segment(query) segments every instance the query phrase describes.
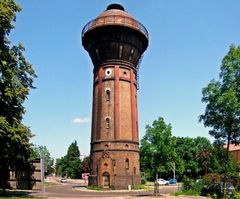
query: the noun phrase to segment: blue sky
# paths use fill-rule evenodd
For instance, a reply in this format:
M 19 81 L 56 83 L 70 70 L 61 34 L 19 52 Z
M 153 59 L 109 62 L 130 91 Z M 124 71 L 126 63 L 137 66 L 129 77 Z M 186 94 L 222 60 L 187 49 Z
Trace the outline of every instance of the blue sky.
M 145 126 L 151 123 L 160 116 L 164 118 L 166 123 L 171 123 L 173 136 L 190 137 L 204 136 L 212 140 L 208 134 L 208 129 L 204 128 L 203 124 L 198 122 L 198 116 L 204 112 L 205 106 L 201 101 L 201 91 L 213 78 L 218 79 L 221 61 L 232 43 L 240 46 L 240 28 L 239 24 L 240 16 L 240 0 L 234 0 L 156 0 L 117 0 L 113 1 L 107 0 L 40 0 L 16 0 L 24 8 L 17 16 L 16 29 L 11 32 L 10 39 L 14 44 L 21 42 L 26 47 L 25 55 L 36 71 L 38 77 L 35 82 L 37 89 L 32 90 L 25 104 L 26 112 L 23 122 L 30 127 L 35 136 L 31 141 L 37 145 L 45 145 L 55 159 L 65 155 L 68 147 L 73 141 L 77 140 L 81 153 L 85 155 L 89 154 L 90 146 L 92 91 L 92 72 L 93 68 L 90 58 L 81 45 L 81 31 L 86 23 L 99 15 L 111 3 L 119 3 L 148 29 L 150 38 L 149 46 L 144 55 L 140 70 L 140 89 L 138 93 L 139 121 L 139 129 L 140 139 L 145 133 Z

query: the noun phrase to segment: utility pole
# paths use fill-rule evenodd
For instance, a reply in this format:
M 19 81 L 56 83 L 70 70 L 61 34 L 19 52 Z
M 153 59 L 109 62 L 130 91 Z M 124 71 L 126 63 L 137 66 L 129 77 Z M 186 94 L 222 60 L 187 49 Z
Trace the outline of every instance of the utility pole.
M 175 177 L 176 179 L 175 172 L 176 168 L 175 167 L 175 162 L 173 162 L 173 178 L 175 183 Z
M 45 196 L 45 159 L 44 154 L 41 154 L 40 160 L 41 168 L 41 184 L 42 186 L 41 185 L 42 189 L 42 195 Z
M 154 184 L 154 196 L 159 196 L 160 194 L 159 184 L 157 180 L 158 178 L 158 173 L 156 173 L 156 178 Z

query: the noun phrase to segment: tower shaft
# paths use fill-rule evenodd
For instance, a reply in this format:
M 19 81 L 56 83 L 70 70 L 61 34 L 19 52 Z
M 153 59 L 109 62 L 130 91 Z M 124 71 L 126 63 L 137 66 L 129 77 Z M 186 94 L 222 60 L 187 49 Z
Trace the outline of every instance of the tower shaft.
M 137 89 L 137 66 L 142 53 L 146 50 L 148 43 L 148 39 L 147 30 L 129 14 L 125 12 L 122 6 L 117 4 L 112 4 L 98 17 L 86 25 L 83 30 L 82 37 L 83 46 L 88 51 L 94 65 L 93 76 L 93 94 L 92 117 L 91 144 L 91 152 L 90 156 L 91 164 L 91 171 L 89 181 L 89 185 L 94 186 L 99 186 L 104 188 L 127 189 L 128 185 L 138 185 L 141 183 L 140 172 L 139 149 L 138 124 Z
M 114 185 L 114 188 L 127 188 L 126 185 L 139 184 L 140 182 L 139 154 L 138 133 L 137 99 L 136 82 L 136 70 L 132 66 L 121 63 L 114 63 L 107 63 L 99 67 L 99 70 L 96 71 L 94 75 L 93 98 L 92 130 L 91 145 L 92 175 L 91 181 L 95 175 L 95 182 L 89 182 L 95 185 L 99 185 L 103 187 Z M 100 177 L 103 175 L 109 175 L 109 179 L 104 181 L 107 177 Z

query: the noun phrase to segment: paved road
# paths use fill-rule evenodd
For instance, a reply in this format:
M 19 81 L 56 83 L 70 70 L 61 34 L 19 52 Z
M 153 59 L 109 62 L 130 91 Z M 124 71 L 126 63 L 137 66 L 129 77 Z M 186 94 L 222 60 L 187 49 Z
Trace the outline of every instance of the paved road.
M 50 198 L 98 198 L 132 198 L 137 197 L 139 198 L 153 195 L 153 190 L 145 191 L 147 190 L 140 190 L 136 191 L 136 190 L 131 191 L 123 190 L 103 191 L 95 191 L 86 189 L 86 184 L 82 183 L 68 182 L 69 183 L 59 185 L 59 186 L 46 187 L 45 192 L 45 196 L 49 197 Z M 163 194 L 172 192 L 177 190 L 177 187 L 169 186 L 161 186 L 160 189 L 160 193 Z M 42 195 L 42 191 L 33 193 L 33 195 L 38 196 Z
M 123 199 L 131 199 L 136 198 L 141 199 L 152 198 L 153 194 L 153 190 L 145 191 L 147 190 L 135 191 L 137 190 L 129 191 L 124 190 L 102 191 L 95 191 L 86 189 L 86 185 L 82 182 L 75 183 L 74 181 L 63 184 L 61 184 L 57 186 L 46 187 L 45 192 L 45 196 L 46 196 L 50 199 L 60 199 L 67 198 L 74 199 L 83 198 L 100 199 L 104 198 Z M 184 196 L 178 197 L 172 196 L 171 197 L 169 193 L 176 191 L 177 191 L 177 187 L 175 186 L 160 186 L 160 196 L 157 198 L 180 199 L 196 199 L 205 198 L 203 197 L 195 197 L 187 196 L 189 197 Z M 30 195 L 38 196 L 42 196 L 42 192 L 40 191 L 38 192 L 34 192 Z

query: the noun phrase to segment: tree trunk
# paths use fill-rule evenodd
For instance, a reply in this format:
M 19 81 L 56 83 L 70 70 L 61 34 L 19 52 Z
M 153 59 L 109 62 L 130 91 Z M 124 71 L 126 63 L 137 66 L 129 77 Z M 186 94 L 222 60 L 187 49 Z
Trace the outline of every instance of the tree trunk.
M 226 195 L 226 186 L 227 172 L 227 166 L 229 159 L 229 152 L 230 142 L 231 128 L 230 128 L 228 132 L 227 143 L 227 150 L 226 159 L 224 167 L 225 167 L 224 170 L 224 179 L 223 183 L 224 191 L 224 195 Z
M 8 178 L 9 176 L 9 172 L 8 168 L 7 168 L 3 166 L 2 165 L 2 169 L 0 171 L 1 180 L 2 190 L 2 194 L 5 195 L 6 191 Z

